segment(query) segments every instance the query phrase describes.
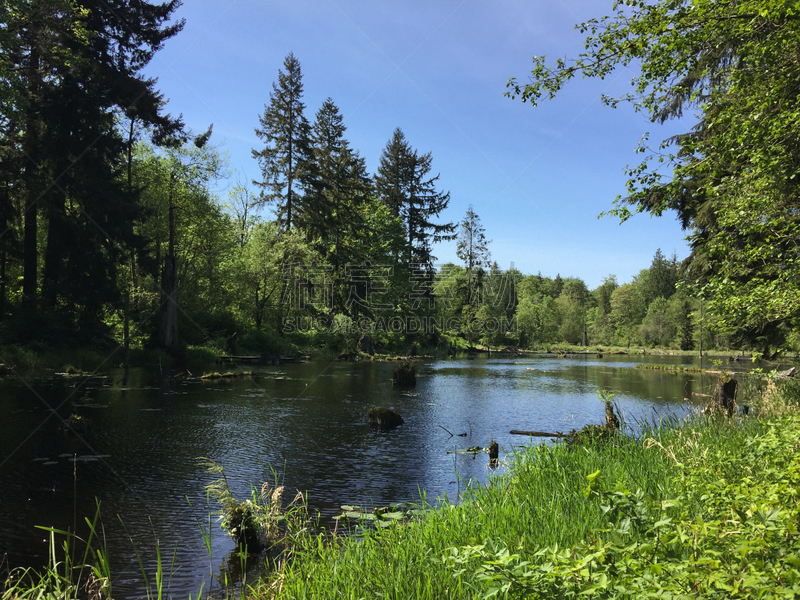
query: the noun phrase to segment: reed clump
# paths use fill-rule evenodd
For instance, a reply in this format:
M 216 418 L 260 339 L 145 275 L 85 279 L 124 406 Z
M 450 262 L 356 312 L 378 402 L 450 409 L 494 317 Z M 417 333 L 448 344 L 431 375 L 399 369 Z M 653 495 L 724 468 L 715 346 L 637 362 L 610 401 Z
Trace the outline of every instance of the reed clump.
M 263 550 L 278 548 L 283 551 L 288 540 L 305 532 L 310 523 L 305 498 L 302 493 L 297 492 L 293 500 L 284 506 L 282 502 L 284 488 L 273 471 L 274 484 L 265 481 L 259 489 L 251 489 L 251 497 L 241 501 L 236 498 L 230 486 L 222 466 L 210 459 L 204 457 L 199 459 L 199 464 L 206 468 L 207 472 L 218 477 L 205 486 L 208 495 L 220 505 L 219 514 L 221 528 L 226 531 L 235 542 L 238 549 L 250 554 L 257 554 Z

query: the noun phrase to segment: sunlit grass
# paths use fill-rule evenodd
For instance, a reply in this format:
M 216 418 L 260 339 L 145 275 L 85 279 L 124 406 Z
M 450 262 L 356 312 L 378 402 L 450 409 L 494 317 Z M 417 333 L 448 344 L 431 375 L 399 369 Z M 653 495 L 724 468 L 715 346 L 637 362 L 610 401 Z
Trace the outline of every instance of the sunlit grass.
M 276 492 L 252 497 L 253 514 L 262 520 L 264 539 L 280 553 L 269 556 L 270 573 L 258 582 L 242 582 L 238 588 L 225 586 L 226 593 L 267 598 L 425 598 L 554 597 L 583 594 L 589 597 L 635 597 L 663 591 L 679 597 L 703 589 L 702 597 L 748 597 L 756 589 L 773 589 L 777 596 L 800 584 L 797 562 L 789 559 L 799 543 L 796 528 L 800 463 L 796 453 L 800 434 L 800 386 L 792 381 L 772 381 L 760 386 L 751 381 L 742 386 L 740 401 L 751 404 L 751 417 L 694 416 L 664 418 L 657 424 L 636 424 L 636 433 L 570 445 L 561 443 L 526 446 L 510 457 L 504 473 L 483 486 L 466 487 L 457 505 L 444 498 L 429 503 L 424 495 L 414 516 L 380 528 L 356 527 L 353 535 L 310 528 L 303 502 L 293 528 L 285 508 L 278 506 Z M 22 598 L 110 598 L 113 577 L 96 531 L 97 515 L 90 525 L 91 537 L 81 546 L 72 535 L 51 529 L 51 562 L 43 572 L 15 570 L 4 584 L 2 600 Z M 148 579 L 142 568 L 147 598 L 165 598 L 174 563 L 158 554 L 156 575 Z M 201 527 L 212 568 L 209 522 Z M 669 565 L 671 576 L 660 574 Z

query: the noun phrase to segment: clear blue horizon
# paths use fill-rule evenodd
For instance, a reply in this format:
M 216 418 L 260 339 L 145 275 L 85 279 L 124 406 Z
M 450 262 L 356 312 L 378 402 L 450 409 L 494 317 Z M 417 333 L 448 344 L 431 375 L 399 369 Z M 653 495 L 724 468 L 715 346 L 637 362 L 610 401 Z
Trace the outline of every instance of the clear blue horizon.
M 582 278 L 593 289 L 612 273 L 623 284 L 649 265 L 656 250 L 683 259 L 689 254 L 682 230 L 672 214 L 657 218 L 639 214 L 621 226 L 615 218 L 597 218 L 625 188 L 624 168 L 639 161 L 635 148 L 646 131 L 654 142 L 691 126 L 683 122 L 658 127 L 626 105 L 613 110 L 601 105 L 600 94 L 629 92 L 634 70 L 623 68 L 604 81 L 574 80 L 559 96 L 536 107 L 503 96 L 510 76 L 526 82 L 534 54 L 573 59 L 583 48 L 583 35 L 573 29 L 574 24 L 609 13 L 611 2 L 591 0 L 548 2 L 500 1 L 489 4 L 454 0 L 438 2 L 342 2 L 312 0 L 280 3 L 251 0 L 185 3 L 176 14 L 186 20 L 186 28 L 159 52 L 146 71 L 169 101 L 167 111 L 182 114 L 188 126 L 197 133 L 214 124 L 212 142 L 228 153 L 232 174 L 218 186 L 223 197 L 227 186 L 260 178 L 260 171 L 250 149 L 262 147 L 254 131 L 287 53 L 293 52 L 302 65 L 306 114 L 311 122 L 325 98 L 332 97 L 345 118 L 347 140 L 363 155 L 372 174 L 377 169 L 380 154 L 396 127 L 400 127 L 415 150 L 432 153 L 434 173 L 440 173 L 439 189 L 451 193 L 450 205 L 440 219 L 458 223 L 472 204 L 486 230 L 493 259 L 505 270 L 512 264 L 523 273 Z M 456 262 L 455 243 L 441 243 L 433 249 L 439 263 Z

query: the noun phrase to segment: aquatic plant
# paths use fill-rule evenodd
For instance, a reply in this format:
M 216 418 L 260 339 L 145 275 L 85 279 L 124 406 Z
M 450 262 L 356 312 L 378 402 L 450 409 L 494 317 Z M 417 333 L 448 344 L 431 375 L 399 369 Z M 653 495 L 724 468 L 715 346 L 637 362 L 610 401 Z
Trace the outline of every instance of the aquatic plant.
M 298 492 L 290 503 L 284 508 L 282 501 L 284 486 L 279 484 L 277 474 L 273 471 L 273 485 L 265 481 L 259 489 L 251 489 L 251 497 L 240 502 L 233 494 L 223 467 L 209 458 L 201 457 L 198 464 L 206 468 L 207 472 L 219 476 L 205 486 L 208 495 L 220 505 L 219 515 L 221 528 L 233 538 L 239 548 L 251 554 L 260 552 L 265 548 L 271 548 L 302 535 L 310 524 L 305 497 L 302 493 Z
M 100 504 L 98 500 L 96 512 L 92 520 L 85 519 L 89 529 L 89 537 L 85 541 L 74 533 L 49 527 L 37 527 L 48 533 L 48 562 L 46 567 L 39 571 L 31 568 L 11 570 L 0 583 L 0 599 L 5 600 L 35 600 L 51 598 L 62 600 L 104 600 L 111 597 L 111 572 L 107 554 L 99 543 L 98 526 L 100 514 Z M 59 544 L 56 536 L 63 537 Z M 78 554 L 79 547 L 84 549 Z

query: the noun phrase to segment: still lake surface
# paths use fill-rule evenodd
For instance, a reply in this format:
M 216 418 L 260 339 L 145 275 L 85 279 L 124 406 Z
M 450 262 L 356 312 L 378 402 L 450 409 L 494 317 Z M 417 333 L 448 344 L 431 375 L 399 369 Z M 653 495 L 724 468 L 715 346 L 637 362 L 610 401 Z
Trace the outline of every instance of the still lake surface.
M 604 408 L 596 389 L 609 388 L 629 421 L 691 411 L 692 392 L 711 392 L 713 377 L 635 369 L 636 363 L 697 364 L 696 358 L 671 356 L 594 356 L 522 358 L 496 355 L 469 360 L 465 358 L 418 362 L 418 385 L 410 390 L 392 388 L 392 362 L 315 362 L 258 368 L 255 377 L 198 382 L 159 382 L 155 372 L 147 369 L 111 370 L 102 377 L 48 376 L 30 380 L 10 379 L 0 382 L 0 559 L 4 553 L 10 566 L 46 564 L 48 534 L 36 525 L 71 529 L 93 515 L 99 499 L 107 547 L 116 575 L 113 595 L 119 600 L 146 596 L 136 553 L 152 569 L 157 539 L 168 562 L 174 550 L 176 570 L 169 583 L 169 594 L 179 596 L 220 585 L 208 580 L 224 569 L 233 544 L 212 518 L 212 550 L 210 558 L 199 528 L 210 526 L 205 487 L 214 477 L 198 465 L 198 457 L 209 457 L 223 466 L 236 496 L 243 500 L 274 468 L 284 482 L 288 501 L 298 489 L 306 493 L 309 505 L 329 525 L 342 504 L 381 506 L 397 501 L 419 501 L 422 491 L 430 503 L 443 496 L 455 501 L 466 482 L 484 483 L 490 475 L 487 455 L 447 454 L 455 449 L 499 443 L 501 460 L 516 448 L 543 441 L 508 434 L 511 429 L 565 431 L 604 421 Z M 405 424 L 389 433 L 370 430 L 365 412 L 373 406 L 391 406 L 403 416 Z M 62 431 L 60 421 L 74 411 L 93 424 L 80 438 Z

